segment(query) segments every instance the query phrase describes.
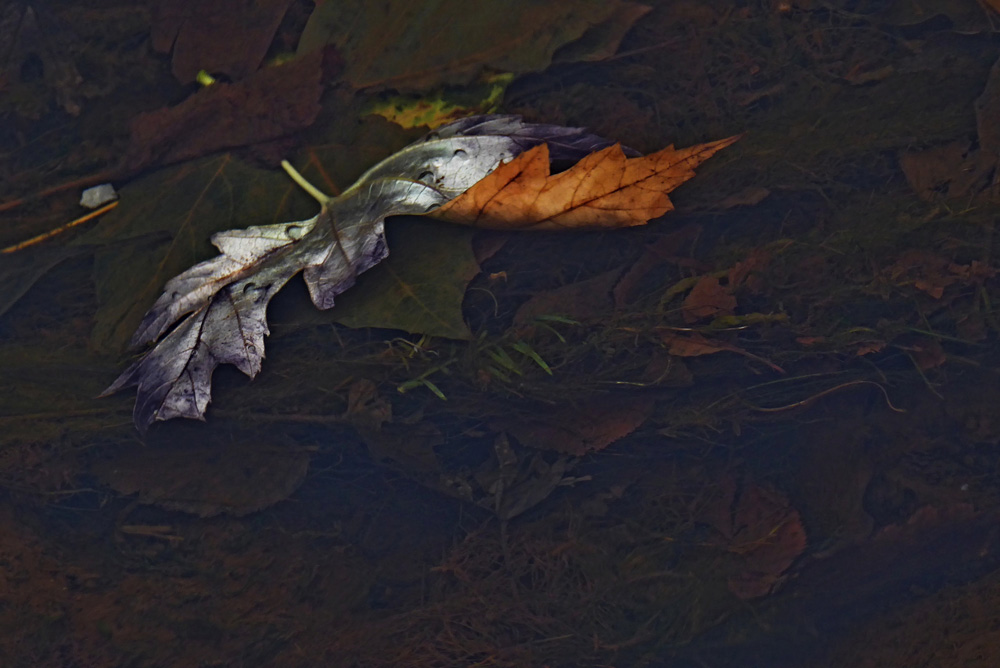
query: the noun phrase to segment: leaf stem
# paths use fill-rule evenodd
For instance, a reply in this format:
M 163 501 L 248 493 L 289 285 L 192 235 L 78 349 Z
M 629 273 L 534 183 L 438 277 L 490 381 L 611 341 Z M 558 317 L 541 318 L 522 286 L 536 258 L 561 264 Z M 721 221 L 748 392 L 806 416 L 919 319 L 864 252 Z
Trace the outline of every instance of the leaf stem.
M 282 160 L 281 165 L 291 179 L 302 188 L 322 205 L 325 206 L 332 198 L 322 192 L 308 181 L 286 160 Z

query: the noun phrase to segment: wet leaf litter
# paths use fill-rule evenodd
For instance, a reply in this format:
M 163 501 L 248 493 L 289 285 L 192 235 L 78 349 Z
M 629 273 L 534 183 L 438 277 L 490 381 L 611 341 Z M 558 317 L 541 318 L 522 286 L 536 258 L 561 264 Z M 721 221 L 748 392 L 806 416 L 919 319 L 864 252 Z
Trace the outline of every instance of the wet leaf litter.
M 157 104 L 193 103 L 145 121 L 130 153 L 143 168 L 174 164 L 122 185 L 123 205 L 99 221 L 0 258 L 0 274 L 12 287 L 0 326 L 0 560 L 7 565 L 0 651 L 28 665 L 227 665 L 234 661 L 294 668 L 317 657 L 333 665 L 830 665 L 965 664 L 992 651 L 995 566 L 996 377 L 995 124 L 994 41 L 982 2 L 909 3 L 910 16 L 847 14 L 811 2 L 726 8 L 708 3 L 663 3 L 642 16 L 623 45 L 589 51 L 591 66 L 551 65 L 589 50 L 586 34 L 572 48 L 542 49 L 528 76 L 510 49 L 531 48 L 558 14 L 528 14 L 515 2 L 452 63 L 448 34 L 427 32 L 462 3 L 322 3 L 292 2 L 267 56 L 260 50 L 285 2 L 252 2 L 223 22 L 201 13 L 155 47 L 229 82 L 134 108 L 94 97 L 93 16 L 55 0 L 34 4 L 42 31 L 26 31 L 0 74 L 0 187 L 8 198 L 63 181 L 101 165 L 101 136 L 74 143 L 53 124 L 25 125 L 10 113 L 39 113 L 38 91 L 63 122 L 71 99 L 84 117 L 131 118 Z M 129 397 L 93 399 L 120 368 L 122 347 L 169 279 L 217 253 L 207 240 L 218 231 L 314 219 L 315 207 L 276 167 L 286 156 L 326 192 L 338 195 L 366 169 L 419 136 L 368 116 L 382 102 L 399 124 L 438 124 L 472 113 L 512 113 L 567 126 L 582 126 L 650 153 L 674 140 L 683 147 L 746 130 L 746 140 L 704 165 L 668 221 L 621 231 L 528 234 L 485 231 L 411 217 L 386 221 L 387 256 L 324 312 L 314 308 L 304 282 L 294 279 L 268 305 L 265 371 L 250 383 L 229 364 L 216 370 L 208 424 L 173 419 L 136 438 Z M 306 22 L 325 72 L 259 64 L 298 39 Z M 22 205 L 0 227 L 8 246 L 36 237 L 51 227 Z M 85 33 L 84 42 L 57 38 L 43 7 Z M 589 10 L 555 32 L 563 40 L 608 16 Z M 60 77 L 55 55 L 77 64 L 84 86 Z M 349 82 L 325 68 L 333 49 L 342 55 Z M 809 660 L 844 637 L 837 661 Z M 30 38 L 48 38 L 47 53 L 29 54 Z M 135 79 L 134 58 L 108 61 Z M 497 65 L 519 73 L 491 85 Z M 460 17 L 474 29 L 480 4 Z
M 211 378 L 218 364 L 232 364 L 252 379 L 261 369 L 267 330 L 266 311 L 271 298 L 295 275 L 302 272 L 313 303 L 322 310 L 334 308 L 335 298 L 355 284 L 358 276 L 388 257 L 383 223 L 388 216 L 429 214 L 452 222 L 490 229 L 586 229 L 626 227 L 645 224 L 673 208 L 667 193 L 694 176 L 694 167 L 739 139 L 735 137 L 679 151 L 671 147 L 645 157 L 628 158 L 621 147 L 582 129 L 527 123 L 515 116 L 478 116 L 450 123 L 371 168 L 353 185 L 334 199 L 314 191 L 323 208 L 313 219 L 215 233 L 211 242 L 223 253 L 172 278 L 131 339 L 133 350 L 154 345 L 104 392 L 108 395 L 132 386 L 138 387 L 133 420 L 142 433 L 153 423 L 178 417 L 203 419 L 211 398 Z M 574 164 L 567 171 L 550 175 L 550 162 Z

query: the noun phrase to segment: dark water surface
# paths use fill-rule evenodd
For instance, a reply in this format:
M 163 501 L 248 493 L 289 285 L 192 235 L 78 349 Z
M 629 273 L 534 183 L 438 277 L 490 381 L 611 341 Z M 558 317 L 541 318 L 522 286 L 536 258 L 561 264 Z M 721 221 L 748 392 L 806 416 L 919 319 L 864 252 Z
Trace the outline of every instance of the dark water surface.
M 112 177 L 122 196 L 118 209 L 49 239 L 0 255 L 0 660 L 4 667 L 231 666 L 998 666 L 1000 460 L 995 227 L 1000 206 L 1000 76 L 997 16 L 978 3 L 650 3 L 651 11 L 603 3 L 432 4 L 383 16 L 361 3 L 349 12 L 351 32 L 314 64 L 292 106 L 273 82 L 227 107 L 211 107 L 141 139 L 131 119 L 197 96 L 189 65 L 221 56 L 183 44 L 216 40 L 231 62 L 211 70 L 224 86 L 252 80 L 258 65 L 317 37 L 312 2 L 255 3 L 193 33 L 169 10 L 189 3 L 49 2 L 0 7 L 0 106 L 0 246 L 12 247 L 80 216 L 79 189 Z M 287 157 L 329 193 L 344 190 L 363 170 L 423 134 L 366 113 L 377 103 L 409 109 L 400 91 L 431 107 L 443 89 L 459 112 L 518 113 L 532 121 L 582 126 L 644 152 L 745 134 L 672 195 L 677 210 L 647 226 L 606 232 L 483 233 L 407 218 L 388 222 L 389 260 L 368 272 L 331 312 L 317 312 L 297 277 L 270 303 L 267 359 L 252 383 L 228 365 L 216 371 L 207 422 L 169 420 L 140 437 L 131 420 L 133 393 L 97 398 L 130 360 L 124 344 L 168 277 L 213 254 L 207 236 L 219 230 L 308 218 L 317 211 L 276 166 Z M 504 91 L 482 73 L 515 72 Z M 618 45 L 613 25 L 631 26 Z

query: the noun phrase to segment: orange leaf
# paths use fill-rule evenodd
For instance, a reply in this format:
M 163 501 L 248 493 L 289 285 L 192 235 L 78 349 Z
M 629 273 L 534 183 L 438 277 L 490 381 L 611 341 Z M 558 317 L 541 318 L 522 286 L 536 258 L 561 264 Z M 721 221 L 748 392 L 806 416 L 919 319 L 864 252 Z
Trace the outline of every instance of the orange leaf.
M 671 146 L 644 157 L 627 158 L 618 144 L 587 155 L 571 168 L 555 175 L 551 175 L 548 145 L 542 144 L 520 154 L 508 163 L 503 163 L 461 195 L 433 212 L 433 216 L 456 223 L 491 229 L 515 229 L 614 228 L 641 225 L 674 209 L 667 193 L 694 176 L 694 168 L 717 152 L 738 140 L 739 135 L 677 151 Z

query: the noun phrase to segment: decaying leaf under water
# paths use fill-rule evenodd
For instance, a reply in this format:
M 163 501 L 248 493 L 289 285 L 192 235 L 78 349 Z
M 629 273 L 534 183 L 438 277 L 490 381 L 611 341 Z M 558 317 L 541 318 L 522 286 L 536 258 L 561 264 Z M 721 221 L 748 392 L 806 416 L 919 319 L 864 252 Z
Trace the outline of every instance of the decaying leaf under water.
M 314 305 L 324 310 L 333 307 L 336 296 L 354 284 L 358 275 L 387 257 L 383 222 L 389 215 L 424 214 L 460 195 L 502 163 L 538 144 L 548 144 L 553 161 L 572 162 L 611 143 L 577 128 L 525 123 L 513 116 L 485 116 L 463 119 L 442 128 L 375 165 L 339 197 L 328 199 L 317 216 L 309 220 L 221 232 L 211 239 L 222 255 L 200 263 L 167 282 L 164 292 L 144 318 L 131 342 L 134 349 L 156 344 L 121 375 L 104 393 L 109 394 L 131 386 L 139 386 L 133 420 L 142 432 L 155 421 L 181 417 L 202 419 L 211 399 L 211 376 L 218 364 L 231 363 L 251 378 L 259 372 L 264 352 L 267 304 L 289 279 L 302 270 Z

